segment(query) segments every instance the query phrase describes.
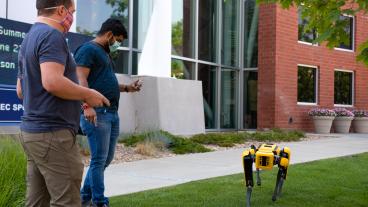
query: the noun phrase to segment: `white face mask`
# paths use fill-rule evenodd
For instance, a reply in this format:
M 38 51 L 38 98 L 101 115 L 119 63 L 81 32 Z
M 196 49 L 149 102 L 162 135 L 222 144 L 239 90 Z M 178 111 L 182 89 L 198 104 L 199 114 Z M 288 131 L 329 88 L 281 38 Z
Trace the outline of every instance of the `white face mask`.
M 110 52 L 116 52 L 121 45 L 121 43 L 115 40 L 113 44 L 111 45 L 109 45 Z

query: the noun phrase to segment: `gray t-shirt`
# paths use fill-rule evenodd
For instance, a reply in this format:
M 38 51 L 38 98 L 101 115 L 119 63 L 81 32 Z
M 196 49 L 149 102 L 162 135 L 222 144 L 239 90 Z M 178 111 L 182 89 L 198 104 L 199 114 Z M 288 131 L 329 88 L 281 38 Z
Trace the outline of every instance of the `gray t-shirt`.
M 35 23 L 26 36 L 22 43 L 18 58 L 19 67 L 18 76 L 21 80 L 23 97 L 24 113 L 22 117 L 21 130 L 26 132 L 35 133 L 48 132 L 63 129 L 70 129 L 77 133 L 79 125 L 80 105 L 79 101 L 64 100 L 53 95 L 46 91 L 43 87 L 41 77 L 40 64 L 47 62 L 55 62 L 65 66 L 64 76 L 75 83 L 78 83 L 76 72 L 76 64 L 69 50 L 67 43 L 63 34 L 57 30 L 44 23 Z

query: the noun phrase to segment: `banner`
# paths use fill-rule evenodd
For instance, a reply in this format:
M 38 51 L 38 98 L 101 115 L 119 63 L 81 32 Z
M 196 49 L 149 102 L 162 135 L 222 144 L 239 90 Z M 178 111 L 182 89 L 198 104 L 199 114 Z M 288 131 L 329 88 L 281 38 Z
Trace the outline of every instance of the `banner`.
M 19 122 L 23 111 L 23 107 L 20 107 L 21 101 L 17 98 L 15 89 L 16 85 L 18 69 L 18 54 L 22 42 L 32 25 L 30 24 L 24 23 L 6 19 L 0 18 L 0 122 Z M 67 33 L 66 39 L 71 52 L 73 53 L 79 46 L 85 42 L 89 41 L 93 38 L 88 36 L 74 33 Z

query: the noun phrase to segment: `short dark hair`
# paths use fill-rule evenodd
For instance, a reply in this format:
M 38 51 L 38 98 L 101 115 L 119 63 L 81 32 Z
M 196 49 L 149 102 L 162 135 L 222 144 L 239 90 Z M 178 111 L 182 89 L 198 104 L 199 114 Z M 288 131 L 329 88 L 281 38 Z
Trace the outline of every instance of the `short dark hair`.
M 120 20 L 115 18 L 109 18 L 103 23 L 100 29 L 97 34 L 99 36 L 103 35 L 108 32 L 111 31 L 114 36 L 118 36 L 123 35 L 123 36 L 126 40 L 128 37 L 127 31 L 126 29 Z
M 37 11 L 38 9 L 38 13 L 39 17 L 41 15 L 48 16 L 54 13 L 54 9 L 44 9 L 47 8 L 54 7 L 58 6 L 63 5 L 67 8 L 69 8 L 72 4 L 72 0 L 37 0 L 36 5 Z

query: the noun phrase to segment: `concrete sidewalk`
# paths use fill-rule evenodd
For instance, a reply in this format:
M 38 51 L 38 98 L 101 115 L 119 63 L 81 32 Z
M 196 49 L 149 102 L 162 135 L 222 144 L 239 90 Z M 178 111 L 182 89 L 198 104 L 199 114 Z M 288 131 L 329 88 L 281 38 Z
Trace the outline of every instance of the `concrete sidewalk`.
M 244 149 L 232 149 L 230 150 L 186 155 L 157 159 L 139 161 L 112 165 L 106 169 L 105 177 L 106 191 L 106 196 L 120 195 L 168 186 L 179 184 L 191 181 L 233 174 L 242 172 L 241 154 Z M 337 135 L 333 138 L 325 138 L 316 140 L 287 143 L 279 143 L 280 147 L 288 146 L 292 150 L 291 159 L 291 164 L 306 162 L 316 160 L 368 152 L 368 134 L 349 134 L 345 135 Z

